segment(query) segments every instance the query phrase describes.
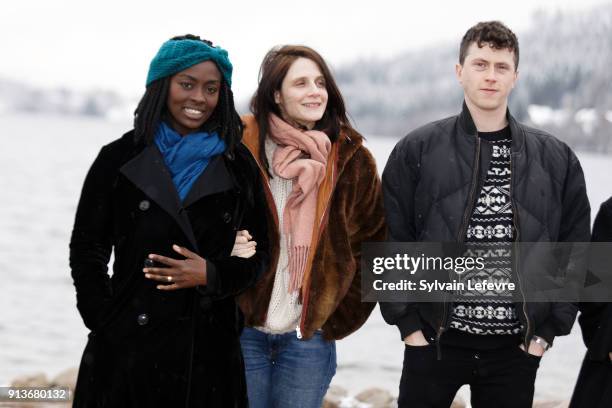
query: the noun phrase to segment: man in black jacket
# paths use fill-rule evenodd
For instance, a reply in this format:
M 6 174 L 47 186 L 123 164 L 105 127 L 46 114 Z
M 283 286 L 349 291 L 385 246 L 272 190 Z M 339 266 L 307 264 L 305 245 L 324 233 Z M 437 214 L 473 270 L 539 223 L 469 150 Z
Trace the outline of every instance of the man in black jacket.
M 484 22 L 471 27 L 462 39 L 456 73 L 464 92 L 463 110 L 459 115 L 431 123 L 411 132 L 394 147 L 383 174 L 383 188 L 390 240 L 397 242 L 458 242 L 484 247 L 514 242 L 588 242 L 590 237 L 590 211 L 582 169 L 570 148 L 549 134 L 518 123 L 508 112 L 508 97 L 518 78 L 519 47 L 516 35 L 500 22 Z M 572 303 L 529 303 L 524 296 L 517 301 L 505 292 L 491 300 L 484 300 L 467 291 L 448 303 L 380 303 L 383 316 L 389 324 L 397 325 L 405 345 L 404 365 L 400 386 L 399 407 L 449 407 L 457 390 L 464 384 L 471 385 L 473 407 L 531 407 L 536 373 L 541 356 L 552 344 L 555 336 L 569 334 L 578 308 Z M 521 277 L 531 272 L 525 268 L 519 270 L 510 255 L 502 251 L 488 263 L 494 265 L 467 279 L 501 282 L 515 279 L 522 289 Z

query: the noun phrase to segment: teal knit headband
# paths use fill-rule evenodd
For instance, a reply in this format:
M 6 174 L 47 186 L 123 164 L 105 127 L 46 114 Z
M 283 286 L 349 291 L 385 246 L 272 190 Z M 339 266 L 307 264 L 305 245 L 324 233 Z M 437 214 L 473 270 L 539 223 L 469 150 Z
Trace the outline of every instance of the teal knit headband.
M 227 51 L 219 47 L 212 47 L 202 41 L 187 39 L 181 40 L 170 40 L 165 42 L 151 62 L 146 82 L 146 86 L 158 79 L 175 74 L 199 63 L 210 60 L 215 62 L 227 83 L 231 88 L 231 79 L 233 67 L 229 60 Z

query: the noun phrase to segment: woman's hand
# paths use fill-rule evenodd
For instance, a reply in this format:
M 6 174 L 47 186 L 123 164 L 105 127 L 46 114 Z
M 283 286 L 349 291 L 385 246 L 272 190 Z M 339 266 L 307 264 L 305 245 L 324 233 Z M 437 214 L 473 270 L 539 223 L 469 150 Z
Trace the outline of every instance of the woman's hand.
M 206 266 L 206 262 L 203 258 L 187 249 L 174 244 L 172 247 L 174 251 L 186 258 L 181 260 L 170 258 L 155 254 L 150 254 L 149 258 L 159 263 L 166 265 L 168 267 L 147 267 L 143 269 L 146 278 L 157 281 L 168 283 L 165 285 L 158 285 L 157 288 L 161 290 L 173 290 L 194 287 L 200 285 L 206 285 L 207 281 Z
M 245 258 L 249 258 L 253 256 L 256 251 L 256 247 L 257 243 L 254 241 L 252 241 L 252 237 L 247 230 L 241 230 L 237 232 L 235 243 L 230 256 L 235 256 Z

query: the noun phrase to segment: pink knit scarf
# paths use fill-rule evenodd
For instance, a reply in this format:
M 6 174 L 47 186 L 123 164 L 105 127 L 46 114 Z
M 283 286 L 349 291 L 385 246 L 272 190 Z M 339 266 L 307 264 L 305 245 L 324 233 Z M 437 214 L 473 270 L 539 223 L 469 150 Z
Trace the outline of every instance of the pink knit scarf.
M 313 130 L 303 131 L 293 127 L 274 114 L 269 115 L 269 138 L 279 146 L 273 151 L 272 166 L 274 173 L 284 179 L 293 180 L 292 191 L 288 198 L 283 211 L 283 232 L 288 238 L 288 251 L 290 280 L 288 289 L 289 293 L 300 290 L 310 249 L 316 211 L 318 190 L 325 177 L 328 157 L 331 149 L 331 142 L 324 132 Z

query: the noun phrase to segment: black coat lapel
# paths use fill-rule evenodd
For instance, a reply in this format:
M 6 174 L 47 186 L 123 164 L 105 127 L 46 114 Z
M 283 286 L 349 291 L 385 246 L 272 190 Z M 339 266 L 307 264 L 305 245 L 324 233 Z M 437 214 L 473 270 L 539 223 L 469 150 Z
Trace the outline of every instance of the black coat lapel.
M 182 206 L 187 207 L 194 203 L 203 197 L 213 194 L 232 189 L 234 185 L 233 180 L 228 170 L 222 155 L 218 155 L 211 159 L 208 165 L 193 185 Z
M 152 200 L 167 212 L 177 223 L 197 252 L 197 243 L 187 214 L 183 209 L 176 188 L 173 183 L 171 175 L 164 162 L 163 157 L 155 145 L 150 145 L 120 168 L 120 172 L 123 174 Z

